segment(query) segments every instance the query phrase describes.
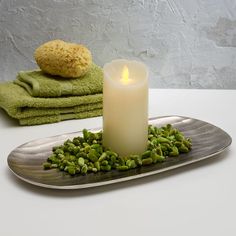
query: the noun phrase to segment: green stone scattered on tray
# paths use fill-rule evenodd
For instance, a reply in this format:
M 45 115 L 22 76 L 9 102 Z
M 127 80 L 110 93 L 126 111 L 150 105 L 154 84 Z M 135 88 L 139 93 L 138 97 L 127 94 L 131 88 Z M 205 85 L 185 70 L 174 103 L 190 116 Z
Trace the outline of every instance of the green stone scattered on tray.
M 49 158 L 48 156 L 47 162 L 43 163 L 43 166 L 45 170 L 56 168 L 62 171 L 64 171 L 73 176 L 79 174 L 95 173 L 101 171 L 107 172 L 113 170 L 123 171 L 157 163 L 164 162 L 167 157 L 175 157 L 182 153 L 190 152 L 192 144 L 190 139 L 185 137 L 178 129 L 169 124 L 160 128 L 150 125 L 148 128 L 148 148 L 142 155 L 130 155 L 125 157 L 121 157 L 113 151 L 102 146 L 102 131 L 95 133 L 89 131 L 85 129 L 83 131 L 83 137 L 76 137 L 72 140 L 67 140 L 63 145 L 59 146 L 53 147 L 53 152 Z

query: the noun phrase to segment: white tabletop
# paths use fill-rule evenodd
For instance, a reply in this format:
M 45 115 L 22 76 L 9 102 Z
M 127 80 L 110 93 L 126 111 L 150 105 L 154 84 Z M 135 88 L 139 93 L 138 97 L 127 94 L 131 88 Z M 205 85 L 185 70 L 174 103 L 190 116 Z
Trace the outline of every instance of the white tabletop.
M 151 89 L 149 103 L 149 117 L 169 115 L 182 115 L 203 120 L 222 128 L 231 135 L 233 142 L 229 149 L 216 158 L 160 174 L 136 180 L 101 187 L 79 190 L 56 190 L 46 189 L 34 186 L 17 179 L 9 170 L 7 164 L 7 157 L 10 151 L 21 144 L 34 139 L 71 132 L 85 128 L 101 127 L 102 123 L 102 117 L 80 120 L 67 121 L 54 124 L 26 127 L 21 127 L 0 109 L 0 142 L 1 146 L 0 161 L 0 236 L 22 235 L 26 236 L 57 235 L 98 235 L 136 235 L 159 235 L 163 236 L 170 235 L 190 236 L 209 235 L 220 236 L 224 235 L 231 236 L 236 236 L 236 145 L 234 141 L 236 137 L 236 111 L 235 107 L 236 95 L 236 90 L 163 90 Z

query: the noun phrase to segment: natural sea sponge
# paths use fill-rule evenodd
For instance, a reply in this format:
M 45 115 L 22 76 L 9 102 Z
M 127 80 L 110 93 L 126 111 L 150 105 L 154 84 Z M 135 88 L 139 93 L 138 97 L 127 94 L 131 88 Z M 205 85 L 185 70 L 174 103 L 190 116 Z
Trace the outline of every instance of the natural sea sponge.
M 68 43 L 61 40 L 54 40 L 46 43 L 37 48 L 34 55 L 37 63 L 41 70 L 49 74 L 54 75 L 58 75 L 62 77 L 75 78 L 86 74 L 90 67 L 92 63 L 92 57 L 91 53 L 85 46 L 78 44 L 72 43 Z

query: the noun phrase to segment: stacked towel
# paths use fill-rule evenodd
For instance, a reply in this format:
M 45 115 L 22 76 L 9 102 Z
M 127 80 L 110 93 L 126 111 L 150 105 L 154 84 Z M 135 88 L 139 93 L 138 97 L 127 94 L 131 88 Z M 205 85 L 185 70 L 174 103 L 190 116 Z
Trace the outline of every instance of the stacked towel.
M 19 72 L 17 78 L 14 82 L 15 83 L 25 88 L 31 96 L 38 97 L 51 97 L 72 96 L 77 95 L 79 96 L 93 94 L 102 93 L 103 74 L 101 68 L 94 64 L 92 64 L 91 68 L 85 75 L 80 77 L 76 79 L 72 79 L 64 78 L 57 76 L 53 76 L 45 73 L 40 70 L 38 71 Z
M 86 118 L 102 115 L 102 90 L 103 74 L 101 68 L 93 64 L 89 72 L 82 77 L 75 79 L 65 79 L 45 74 L 41 71 L 20 72 L 14 82 L 9 82 L 0 84 L 0 106 L 12 117 L 18 119 L 21 125 L 34 125 L 57 122 L 64 120 Z

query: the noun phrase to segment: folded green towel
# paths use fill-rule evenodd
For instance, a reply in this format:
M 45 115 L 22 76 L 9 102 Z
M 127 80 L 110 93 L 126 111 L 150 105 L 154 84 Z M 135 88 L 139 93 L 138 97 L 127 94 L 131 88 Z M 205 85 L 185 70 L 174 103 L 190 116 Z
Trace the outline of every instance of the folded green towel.
M 57 76 L 53 76 L 45 73 L 40 70 L 28 71 L 23 71 L 19 72 L 17 78 L 14 82 L 15 83 L 25 88 L 31 96 L 38 97 L 56 97 L 77 95 L 82 96 L 80 95 L 96 94 L 102 92 L 103 74 L 102 69 L 98 66 L 92 63 L 91 69 L 83 76 L 78 78 L 72 79 L 67 79 Z
M 79 119 L 87 118 L 92 117 L 101 116 L 102 114 L 102 109 L 93 109 L 95 110 L 81 112 L 79 113 L 72 113 L 56 115 L 46 116 L 34 117 L 24 118 L 19 120 L 21 126 L 22 125 L 37 125 L 49 123 L 54 123 L 59 122 L 64 120 Z
M 55 98 L 41 98 L 31 97 L 29 93 L 22 87 L 18 85 L 11 82 L 8 82 L 0 84 L 0 106 L 12 117 L 18 119 L 21 125 L 33 125 L 56 122 L 64 120 L 73 119 L 86 118 L 96 116 L 102 115 L 102 94 L 96 94 L 81 96 L 71 96 Z

